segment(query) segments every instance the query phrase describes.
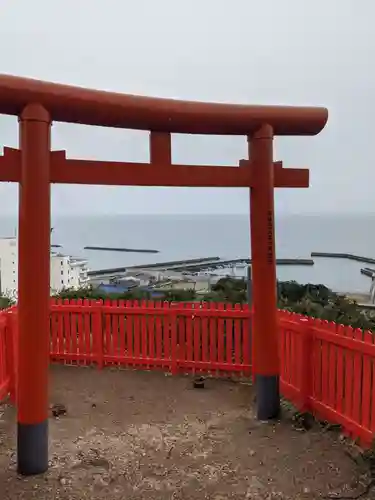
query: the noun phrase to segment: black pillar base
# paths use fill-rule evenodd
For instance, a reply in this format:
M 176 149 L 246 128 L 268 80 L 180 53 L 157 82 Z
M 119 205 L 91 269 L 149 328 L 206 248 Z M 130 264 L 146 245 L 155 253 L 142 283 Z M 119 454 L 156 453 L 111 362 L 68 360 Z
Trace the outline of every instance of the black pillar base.
M 18 473 L 24 476 L 41 474 L 47 471 L 48 467 L 48 419 L 43 422 L 38 424 L 24 424 L 18 423 L 17 444 L 17 459 Z
M 261 375 L 257 374 L 255 378 L 257 413 L 257 418 L 260 420 L 269 420 L 278 418 L 280 414 L 280 403 L 279 380 L 279 375 Z

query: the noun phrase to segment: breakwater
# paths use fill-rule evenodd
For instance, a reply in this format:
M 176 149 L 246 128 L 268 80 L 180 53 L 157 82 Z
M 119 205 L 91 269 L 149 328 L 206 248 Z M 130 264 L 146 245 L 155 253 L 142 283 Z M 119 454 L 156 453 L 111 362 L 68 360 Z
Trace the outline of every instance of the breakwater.
M 159 250 L 153 249 L 140 249 L 126 248 L 114 247 L 92 246 L 85 246 L 84 248 L 85 250 L 102 251 L 120 252 L 137 253 L 149 253 L 154 254 L 159 253 Z
M 228 260 L 221 259 L 214 261 L 209 261 L 185 264 L 183 265 L 179 265 L 177 264 L 169 267 L 168 270 L 181 271 L 179 272 L 187 271 L 194 272 L 205 271 L 209 271 L 217 269 L 224 269 L 230 267 L 235 267 L 241 265 L 249 265 L 252 263 L 252 259 L 248 258 L 238 258 L 236 259 L 226 259 Z M 298 265 L 309 266 L 314 265 L 314 261 L 311 259 L 276 259 L 276 265 Z
M 182 260 L 162 262 L 153 263 L 149 264 L 145 264 L 134 266 L 130 266 L 131 269 L 157 269 L 172 270 L 186 269 L 186 266 L 195 265 L 199 265 L 207 263 L 214 263 L 220 261 L 220 257 L 207 257 L 203 258 L 199 258 Z
M 89 277 L 93 277 L 105 275 L 117 275 L 125 273 L 128 269 L 129 268 L 123 267 L 118 267 L 116 268 L 110 268 L 94 270 L 88 271 L 87 274 Z
M 371 278 L 375 275 L 375 269 L 373 269 L 365 267 L 366 268 L 361 268 L 360 272 L 362 272 L 360 273 Z
M 311 252 L 311 257 L 335 258 L 351 260 L 359 262 L 374 264 L 375 264 L 375 259 L 373 258 L 346 253 L 342 253 L 322 252 Z

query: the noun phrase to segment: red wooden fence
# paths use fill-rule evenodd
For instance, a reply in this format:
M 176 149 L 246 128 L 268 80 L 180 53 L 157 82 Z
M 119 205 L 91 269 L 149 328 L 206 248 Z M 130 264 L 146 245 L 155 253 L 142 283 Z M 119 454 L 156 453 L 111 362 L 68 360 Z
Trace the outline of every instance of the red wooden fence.
M 162 369 L 175 373 L 208 373 L 216 376 L 227 375 L 249 376 L 251 371 L 250 347 L 251 329 L 251 312 L 247 306 L 224 304 L 175 303 L 123 301 L 76 301 L 52 301 L 50 347 L 51 361 L 77 365 L 118 366 L 139 369 Z M 310 411 L 322 419 L 342 425 L 346 432 L 366 445 L 372 444 L 375 427 L 375 346 L 373 334 L 291 313 L 279 311 L 280 335 L 281 389 L 284 396 L 291 401 L 302 411 Z M 8 393 L 14 394 L 15 366 L 14 347 L 16 340 L 16 309 L 0 313 L 0 399 Z
M 248 306 L 226 304 L 170 303 L 143 301 L 107 301 L 103 303 L 77 300 L 52 304 L 51 321 L 51 360 L 85 365 L 95 363 L 99 367 L 114 365 L 128 367 L 152 369 L 160 368 L 176 373 L 203 372 L 219 375 L 238 374 L 250 376 L 250 312 Z
M 284 396 L 291 401 L 302 411 L 309 411 L 321 419 L 342 425 L 345 431 L 354 438 L 358 438 L 363 445 L 372 445 L 375 429 L 375 338 L 372 333 L 337 324 L 280 311 L 280 348 L 281 370 L 281 389 Z

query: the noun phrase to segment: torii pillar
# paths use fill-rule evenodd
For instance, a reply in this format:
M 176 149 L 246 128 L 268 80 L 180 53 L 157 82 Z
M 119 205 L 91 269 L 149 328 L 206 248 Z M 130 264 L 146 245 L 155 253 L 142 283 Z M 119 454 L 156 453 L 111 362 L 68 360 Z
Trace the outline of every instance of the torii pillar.
M 250 191 L 250 216 L 252 275 L 252 297 L 254 314 L 252 328 L 253 355 L 252 359 L 257 399 L 257 416 L 261 421 L 276 418 L 280 413 L 279 378 L 279 344 L 277 318 L 277 289 L 275 247 L 274 208 L 274 174 L 273 151 L 273 128 L 268 125 L 262 125 L 254 135 L 248 137 L 250 166 L 253 181 Z
M 44 107 L 38 104 L 29 104 L 22 111 L 19 118 L 19 124 L 21 159 L 21 176 L 19 184 L 19 232 L 18 236 L 19 266 L 18 322 L 19 326 L 18 347 L 17 400 L 17 430 L 18 472 L 24 475 L 38 474 L 47 470 L 48 466 L 48 380 L 50 329 L 49 323 L 50 307 L 50 135 L 51 122 L 50 116 Z

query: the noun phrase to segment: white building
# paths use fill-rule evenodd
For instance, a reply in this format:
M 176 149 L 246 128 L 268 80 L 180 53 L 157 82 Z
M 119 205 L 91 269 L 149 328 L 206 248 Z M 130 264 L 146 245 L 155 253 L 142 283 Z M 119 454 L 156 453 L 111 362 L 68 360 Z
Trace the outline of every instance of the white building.
M 8 238 L 0 238 L 0 289 L 2 294 L 13 297 L 15 298 L 18 285 L 18 250 L 17 239 L 13 236 Z
M 63 289 L 72 288 L 76 289 L 86 285 L 88 282 L 87 269 L 87 261 L 82 259 L 77 259 L 58 253 L 51 253 L 50 283 L 51 289 L 51 293 L 57 293 Z M 0 290 L 2 294 L 16 298 L 18 287 L 18 246 L 16 237 L 11 237 L 7 238 L 0 238 Z
M 50 277 L 51 289 L 51 293 L 55 293 L 63 289 L 72 288 L 76 289 L 88 284 L 88 275 L 87 260 L 74 258 L 60 253 L 51 253 L 51 273 Z

